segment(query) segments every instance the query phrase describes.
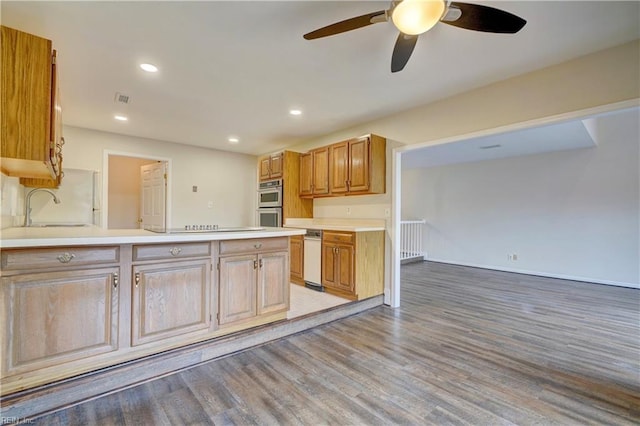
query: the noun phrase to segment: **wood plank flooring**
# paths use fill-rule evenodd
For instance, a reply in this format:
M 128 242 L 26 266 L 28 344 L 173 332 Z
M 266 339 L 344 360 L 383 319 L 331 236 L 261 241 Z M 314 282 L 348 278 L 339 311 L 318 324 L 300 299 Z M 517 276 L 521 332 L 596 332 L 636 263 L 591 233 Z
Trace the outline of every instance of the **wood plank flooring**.
M 637 425 L 640 421 L 640 290 L 583 283 L 426 262 L 402 266 L 402 308 L 381 307 L 125 390 L 35 420 L 36 424 L 57 425 L 174 425 L 199 424 L 318 425 L 458 424 L 479 425 Z

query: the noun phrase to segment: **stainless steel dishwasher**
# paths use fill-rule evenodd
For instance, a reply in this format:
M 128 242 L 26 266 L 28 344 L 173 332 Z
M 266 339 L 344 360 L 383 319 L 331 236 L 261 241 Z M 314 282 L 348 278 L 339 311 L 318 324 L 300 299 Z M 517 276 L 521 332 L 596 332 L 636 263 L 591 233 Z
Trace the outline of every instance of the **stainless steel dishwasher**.
M 304 238 L 304 248 L 303 277 L 306 287 L 319 291 L 324 291 L 322 284 L 321 274 L 322 244 L 322 230 L 308 229 Z

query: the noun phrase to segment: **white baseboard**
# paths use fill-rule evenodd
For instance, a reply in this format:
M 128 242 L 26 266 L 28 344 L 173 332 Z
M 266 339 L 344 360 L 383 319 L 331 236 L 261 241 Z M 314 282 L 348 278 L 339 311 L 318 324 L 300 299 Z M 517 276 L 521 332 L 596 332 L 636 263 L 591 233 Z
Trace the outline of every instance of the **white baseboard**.
M 496 266 L 484 265 L 460 262 L 455 262 L 447 260 L 434 258 L 424 259 L 426 260 L 436 262 L 462 266 L 466 266 L 508 272 L 539 276 L 575 281 L 608 285 L 629 288 L 640 289 L 640 283 L 631 283 L 608 280 L 604 280 L 587 277 L 568 275 L 518 269 L 514 268 L 508 268 Z

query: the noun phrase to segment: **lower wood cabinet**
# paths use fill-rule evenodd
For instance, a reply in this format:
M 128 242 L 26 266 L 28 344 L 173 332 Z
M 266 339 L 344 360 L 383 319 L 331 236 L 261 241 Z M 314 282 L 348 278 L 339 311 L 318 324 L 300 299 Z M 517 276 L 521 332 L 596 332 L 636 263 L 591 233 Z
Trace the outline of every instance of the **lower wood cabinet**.
M 290 237 L 290 281 L 297 284 L 304 285 L 303 271 L 304 259 L 304 239 L 302 235 L 295 235 Z
M 384 290 L 384 231 L 358 232 L 324 231 L 322 242 L 322 284 L 327 292 L 354 300 L 359 300 L 378 295 L 383 294 Z
M 10 376 L 30 371 L 63 364 L 118 350 L 119 304 L 118 300 L 120 268 L 115 266 L 92 269 L 18 274 L 1 278 L 2 329 L 1 334 L 2 356 L 2 377 Z
M 198 260 L 166 262 L 133 266 L 132 317 L 132 342 L 133 346 L 177 336 L 188 336 L 209 332 L 211 317 L 211 281 L 210 274 L 212 261 L 208 258 Z
M 288 238 L 273 238 L 266 240 L 244 240 L 221 242 L 220 247 L 219 270 L 218 325 L 223 327 L 251 320 L 259 316 L 288 311 L 289 305 L 289 269 Z
M 144 356 L 194 343 L 285 318 L 289 305 L 289 237 L 162 244 L 127 244 L 107 246 L 58 247 L 2 250 L 0 277 L 0 394 L 5 395 Z M 214 275 L 212 266 L 217 264 L 218 273 Z

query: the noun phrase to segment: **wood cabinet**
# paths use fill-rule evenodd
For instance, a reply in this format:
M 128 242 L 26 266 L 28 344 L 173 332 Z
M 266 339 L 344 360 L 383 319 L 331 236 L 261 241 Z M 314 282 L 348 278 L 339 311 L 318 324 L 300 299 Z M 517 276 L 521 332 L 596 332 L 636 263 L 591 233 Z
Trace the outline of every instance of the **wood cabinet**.
M 384 293 L 384 231 L 362 232 L 355 233 L 351 232 L 324 231 L 322 242 L 322 284 L 327 292 L 354 300 L 360 300 Z
M 188 339 L 210 331 L 212 314 L 211 246 L 209 242 L 134 245 L 132 249 L 132 304 L 131 345 L 136 346 L 172 338 L 173 340 Z
M 324 148 L 314 149 L 308 153 L 300 155 L 300 197 L 313 197 L 329 195 L 329 147 L 322 147 Z
M 301 184 L 301 195 L 309 197 L 324 196 L 357 195 L 385 193 L 386 171 L 386 139 L 375 135 L 369 135 L 341 142 L 311 151 L 303 156 L 307 156 L 301 162 L 300 180 Z M 313 154 L 316 150 L 327 154 L 318 161 L 326 161 L 328 168 L 322 170 L 327 172 L 327 177 L 315 175 L 315 159 Z M 315 191 L 314 179 L 327 179 L 320 181 L 321 191 Z
M 277 153 L 264 157 L 260 158 L 259 163 L 259 177 L 260 181 L 279 178 L 283 177 L 283 153 Z
M 221 328 L 249 320 L 257 316 L 287 311 L 289 307 L 289 269 L 288 238 L 270 238 L 266 239 L 233 240 L 220 242 L 219 274 L 218 323 Z
M 191 261 L 165 262 L 133 266 L 134 287 L 132 293 L 132 346 L 148 343 L 176 336 L 189 336 L 208 332 L 210 328 L 211 312 L 211 281 L 210 277 L 211 259 L 200 259 Z
M 2 254 L 3 275 L 1 281 L 0 302 L 2 363 L 1 367 L 2 377 L 15 377 L 17 381 L 28 372 L 55 368 L 82 360 L 88 362 L 101 355 L 118 351 L 119 301 L 121 271 L 118 263 L 118 247 L 101 247 L 92 254 L 86 248 L 70 247 L 68 248 L 28 250 L 4 250 Z
M 300 158 L 301 154 L 297 152 L 288 151 L 284 151 L 283 172 L 283 199 L 282 212 L 283 222 L 289 218 L 309 218 L 313 216 L 313 200 L 309 198 L 304 198 L 300 197 L 300 168 L 301 162 Z
M 297 284 L 304 285 L 303 271 L 304 259 L 304 239 L 302 235 L 295 235 L 290 237 L 290 281 Z
M 322 283 L 324 287 L 333 290 L 355 296 L 354 257 L 354 233 L 325 232 L 323 233 L 322 252 Z
M 0 107 L 3 112 L 0 119 L 1 171 L 7 175 L 20 177 L 23 185 L 30 186 L 57 187 L 62 179 L 62 126 L 56 55 L 50 40 L 2 26 L 1 31 L 1 52 Z

